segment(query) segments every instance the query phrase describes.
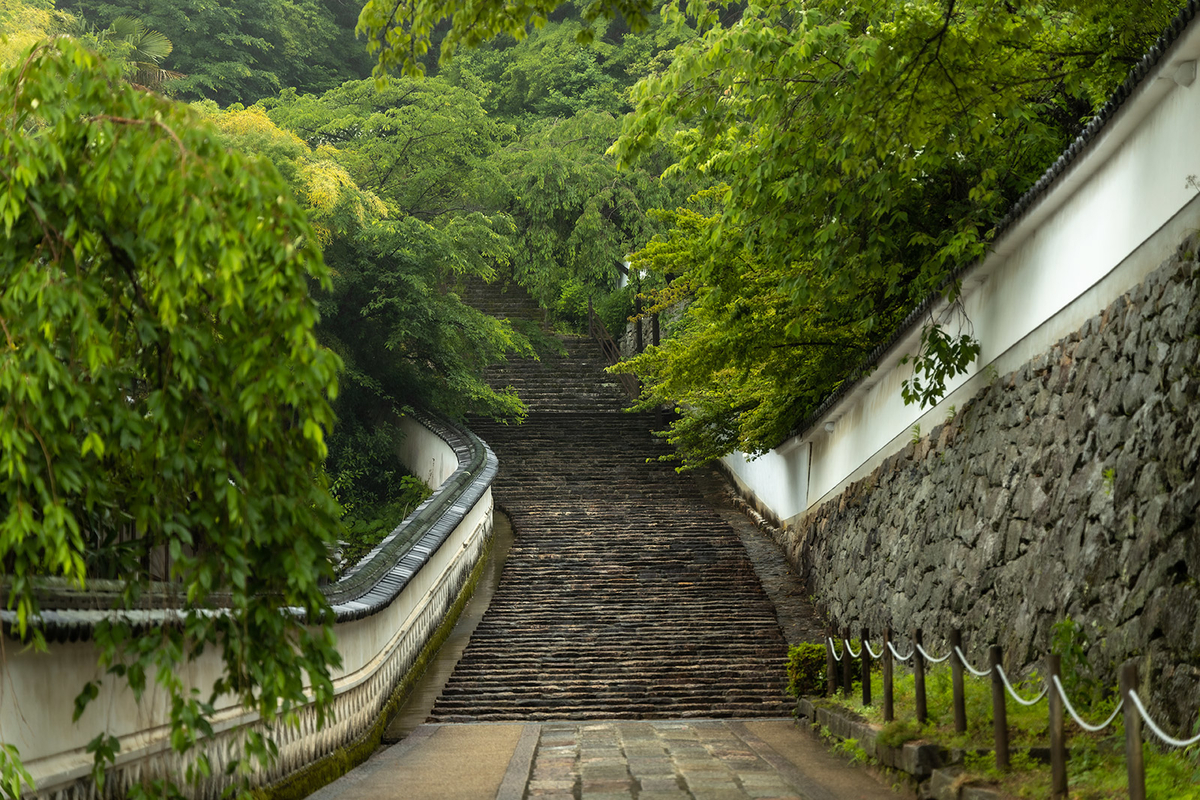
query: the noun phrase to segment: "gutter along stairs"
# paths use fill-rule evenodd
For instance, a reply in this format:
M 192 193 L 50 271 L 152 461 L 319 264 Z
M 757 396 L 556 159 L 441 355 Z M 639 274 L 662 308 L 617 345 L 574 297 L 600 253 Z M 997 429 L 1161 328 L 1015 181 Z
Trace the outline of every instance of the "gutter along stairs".
M 493 488 L 496 504 L 511 515 L 515 536 L 497 592 L 432 712 L 431 722 L 530 720 L 774 717 L 790 715 L 792 704 L 784 693 L 786 646 L 773 608 L 736 533 L 707 505 L 690 479 L 655 459 L 669 451 L 650 432 L 654 415 L 627 413 L 614 377 L 603 374 L 604 359 L 597 344 L 584 337 L 560 336 L 568 355 L 510 362 L 492 371 L 493 386 L 513 385 L 530 407 L 526 423 L 512 426 L 474 419 L 470 427 L 496 451 L 501 467 Z M 497 316 L 532 316 L 536 307 L 519 288 L 469 290 L 466 301 Z

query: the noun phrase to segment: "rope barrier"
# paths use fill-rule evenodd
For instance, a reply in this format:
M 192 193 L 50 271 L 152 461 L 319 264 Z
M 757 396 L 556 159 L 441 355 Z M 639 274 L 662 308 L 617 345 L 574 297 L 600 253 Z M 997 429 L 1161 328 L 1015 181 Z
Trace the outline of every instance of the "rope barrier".
M 1015 690 L 1009 680 L 1002 666 L 997 665 L 996 668 L 1010 696 L 1018 703 L 1024 706 L 1033 706 L 1042 700 L 1047 694 L 1050 688 L 1048 683 L 1043 689 L 1033 700 L 1026 700 L 1020 697 Z
M 940 663 L 945 661 L 952 655 L 949 653 L 940 658 L 936 658 L 930 655 L 920 644 L 915 644 L 916 650 L 920 652 L 925 659 L 932 663 Z
M 978 677 L 985 677 L 991 674 L 991 668 L 985 671 L 981 671 L 974 668 L 967 660 L 960 648 L 956 647 L 955 646 L 954 651 L 958 656 L 964 667 L 974 675 Z
M 1176 739 L 1168 735 L 1152 720 L 1137 694 L 1136 691 L 1131 690 L 1129 696 L 1135 706 L 1139 712 L 1143 720 L 1151 730 L 1157 736 L 1165 743 L 1170 746 L 1177 747 L 1187 747 L 1200 741 L 1200 733 L 1191 739 L 1185 740 Z
M 1108 718 L 1099 725 L 1090 724 L 1081 718 L 1071 703 L 1058 676 L 1054 675 L 1035 698 L 1026 700 L 1017 693 L 1001 665 L 997 664 L 994 668 L 999 675 L 1008 693 L 1014 701 L 1024 706 L 1033 706 L 1045 698 L 1052 686 L 1056 689 L 1072 719 L 1083 729 L 1090 732 L 1098 732 L 1108 727 L 1122 710 L 1124 699 L 1119 703 Z M 904 662 L 910 660 L 917 651 L 928 661 L 935 664 L 946 661 L 952 655 L 956 654 L 964 667 L 974 675 L 981 678 L 990 675 L 993 668 L 978 670 L 971 665 L 960 648 L 956 646 L 951 652 L 940 658 L 933 657 L 919 644 L 914 644 L 914 651 L 902 656 L 890 641 L 885 641 L 886 646 L 897 660 Z M 1131 690 L 1129 694 L 1131 700 L 1149 729 L 1163 742 L 1169 746 L 1183 748 L 1200 743 L 1200 733 L 1189 739 L 1177 739 L 1165 733 L 1150 716 L 1136 692 Z M 844 650 L 841 656 L 837 655 L 836 644 L 831 637 L 827 637 L 831 654 L 836 661 L 840 661 L 847 653 L 854 658 L 859 658 L 864 647 L 873 659 L 880 659 L 885 652 L 882 647 L 877 653 L 871 647 L 869 641 L 864 640 L 858 652 L 853 651 L 849 640 L 843 639 Z
M 1123 707 L 1123 700 L 1119 703 L 1110 716 L 1105 722 L 1099 725 L 1092 725 L 1084 721 L 1078 714 L 1070 702 L 1058 676 L 1056 675 L 1051 678 L 1064 704 L 1070 715 L 1079 726 L 1085 730 L 1091 732 L 1097 732 L 1107 727 L 1116 717 Z
M 897 651 L 890 641 L 888 641 L 887 646 L 891 651 L 894 657 L 900 661 L 903 662 L 907 661 L 912 658 L 913 654 L 912 650 L 907 656 L 901 656 Z

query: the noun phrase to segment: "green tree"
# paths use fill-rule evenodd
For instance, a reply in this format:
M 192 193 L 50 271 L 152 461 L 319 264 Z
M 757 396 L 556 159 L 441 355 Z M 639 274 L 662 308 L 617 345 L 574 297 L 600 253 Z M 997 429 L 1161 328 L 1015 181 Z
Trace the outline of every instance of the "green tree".
M 391 216 L 410 216 L 432 223 L 443 223 L 452 218 L 486 210 L 479 197 L 490 180 L 488 159 L 510 130 L 490 119 L 474 95 L 437 78 L 419 81 L 401 79 L 381 88 L 372 81 L 353 81 L 317 96 L 285 91 L 260 103 L 277 125 L 294 132 L 312 148 L 333 147 L 338 163 L 344 165 L 359 186 L 381 198 Z
M 326 466 L 339 502 L 361 516 L 399 497 L 404 489 L 396 470 L 395 449 L 400 434 L 394 420 L 415 406 L 454 416 L 476 412 L 508 419 L 521 417 L 523 406 L 512 392 L 494 390 L 481 379 L 483 368 L 514 353 L 529 353 L 529 344 L 507 324 L 484 315 L 461 302 L 458 291 L 466 278 L 490 279 L 512 257 L 512 225 L 506 216 L 479 212 L 470 188 L 479 182 L 497 131 L 470 94 L 435 80 L 418 83 L 395 82 L 381 91 L 371 82 L 351 82 L 318 97 L 289 91 L 246 110 L 236 106 L 223 111 L 211 103 L 203 107 L 233 148 L 265 155 L 277 165 L 307 209 L 333 275 L 331 286 L 316 291 L 322 318 L 316 335 L 343 358 L 346 366 L 335 408 L 339 421 L 329 436 L 330 452 Z
M 634 169 L 619 170 L 615 161 L 605 152 L 619 133 L 620 121 L 606 112 L 581 111 L 566 119 L 543 122 L 527 135 L 499 152 L 494 159 L 502 180 L 495 182 L 492 203 L 507 212 L 516 223 L 519 259 L 514 262 L 513 275 L 546 308 L 557 309 L 566 320 L 580 323 L 578 303 L 585 309 L 588 295 L 601 295 L 614 289 L 619 275 L 618 264 L 661 228 L 645 210 L 673 204 L 675 198 L 686 196 L 684 180 L 659 180 L 657 172 L 670 160 L 665 147 Z M 566 308 L 563 299 L 570 296 L 578 299 Z
M 172 52 L 173 46 L 170 40 L 160 32 L 149 29 L 140 19 L 128 17 L 117 17 L 107 30 L 94 35 L 96 49 L 107 57 L 124 60 L 127 66 L 127 78 L 137 84 L 152 88 L 161 88 L 165 82 L 182 76 L 164 69 L 160 65 Z
M 1150 43 L 1175 3 L 1143 4 L 1136 13 L 1082 0 L 1049 3 L 948 0 L 857 5 L 817 1 L 747 7 L 737 26 L 715 26 L 677 49 L 672 64 L 634 89 L 636 107 L 612 152 L 626 165 L 669 137 L 681 153 L 676 169 L 721 180 L 727 186 L 709 232 L 711 251 L 690 250 L 693 297 L 721 284 L 726 268 L 712 260 L 744 248 L 746 261 L 773 275 L 787 301 L 786 324 L 760 330 L 756 315 L 731 318 L 726 348 L 708 354 L 711 371 L 702 373 L 686 344 L 643 364 L 650 395 L 699 407 L 686 399 L 743 357 L 739 337 L 766 336 L 760 347 L 791 348 L 790 342 L 811 340 L 813 330 L 841 329 L 862 353 L 886 339 L 901 318 L 927 296 L 940 290 L 953 300 L 957 289 L 947 276 L 985 253 L 1005 212 L 1077 134 L 1094 102 L 1105 96 Z M 718 454 L 736 444 L 751 453 L 768 448 L 850 374 L 856 359 L 847 359 L 839 372 L 797 364 L 806 374 L 787 392 L 778 384 L 725 408 L 712 440 L 692 443 L 697 453 Z M 944 392 L 944 379 L 965 367 L 978 350 L 968 327 L 958 333 L 930 319 L 916 363 L 923 370 L 907 388 L 906 398 L 927 403 Z M 779 424 L 749 435 L 737 416 L 764 403 L 780 404 Z M 761 286 L 751 281 L 740 291 L 705 297 L 700 308 L 714 312 L 717 301 L 733 310 L 755 297 Z M 694 325 L 680 335 L 710 344 Z M 663 11 L 680 26 L 689 22 L 669 5 Z M 703 27 L 714 20 L 707 11 L 693 21 Z
M 475 97 L 438 79 L 397 81 L 380 90 L 372 81 L 349 82 L 320 96 L 285 93 L 262 104 L 273 121 L 301 137 L 317 157 L 344 169 L 356 188 L 378 202 L 365 213 L 342 217 L 332 228 L 324 252 L 334 271 L 333 291 L 322 295 L 322 338 L 347 361 L 346 392 L 339 405 L 340 418 L 378 419 L 381 411 L 421 405 L 451 415 L 481 413 L 512 419 L 523 414 L 523 406 L 511 392 L 495 392 L 481 378 L 483 368 L 513 352 L 528 352 L 528 343 L 509 326 L 462 304 L 458 291 L 468 278 L 490 279 L 513 258 L 512 220 L 488 208 L 480 197 L 495 176 L 489 160 L 503 131 L 488 118 Z M 307 192 L 314 207 L 339 205 Z
M 349 29 L 338 25 L 337 4 L 313 0 L 120 0 L 59 0 L 59 6 L 104 29 L 120 17 L 133 17 L 170 38 L 175 48 L 167 66 L 183 76 L 169 83 L 168 89 L 183 100 L 210 98 L 222 104 L 237 102 L 250 103 L 291 86 L 307 92 L 328 89 L 349 78 L 362 77 L 369 65 Z
M 438 43 L 438 63 L 448 63 L 461 45 L 473 47 L 501 35 L 521 40 L 533 29 L 542 28 L 559 7 L 567 4 L 570 0 L 538 0 L 466 2 L 462 0 L 419 0 L 404 5 L 386 0 L 366 0 L 356 30 L 367 37 L 368 50 L 377 57 L 376 74 L 384 74 L 398 67 L 407 76 L 419 76 L 426 71 L 425 60 L 433 45 L 435 32 L 446 31 Z M 654 0 L 595 0 L 584 7 L 576 37 L 578 42 L 588 44 L 595 38 L 597 20 L 622 18 L 629 30 L 642 31 L 648 27 Z
M 0 494 L 0 576 L 16 634 L 44 647 L 38 627 L 39 576 L 57 576 L 86 589 L 100 552 L 118 580 L 117 608 L 136 608 L 147 593 L 180 604 L 178 622 L 140 631 L 118 617 L 97 627 L 95 638 L 107 680 L 124 680 L 138 697 L 152 679 L 170 696 L 171 746 L 185 753 L 212 730 L 207 719 L 219 695 L 231 695 L 273 723 L 308 701 L 306 684 L 322 710 L 332 698 L 331 668 L 339 664 L 329 609 L 317 581 L 332 574 L 326 553 L 339 515 L 320 473 L 339 361 L 316 343 L 317 308 L 307 284 L 330 285 L 312 227 L 271 164 L 227 150 L 193 112 L 122 82 L 120 70 L 72 40 L 61 38 L 35 48 L 24 62 L 0 77 L 4 135 L 0 213 L 7 242 L 0 261 Z M 181 682 L 181 665 L 212 646 L 221 649 L 224 670 L 213 686 L 191 689 Z M 119 742 L 104 733 L 92 743 L 99 779 Z M 267 761 L 273 745 L 251 732 L 245 742 L 249 757 Z M 76 701 L 81 711 L 97 693 L 89 684 Z
M 686 467 L 696 467 L 735 449 L 750 453 L 760 452 L 783 439 L 795 423 L 797 412 L 820 402 L 845 374 L 846 366 L 863 358 L 872 341 L 868 333 L 841 314 L 833 297 L 798 309 L 782 283 L 791 270 L 758 259 L 732 235 L 716 238 L 712 233 L 721 225 L 720 198 L 727 188 L 719 185 L 690 199 L 687 207 L 659 214 L 670 231 L 633 255 L 632 270 L 645 274 L 643 291 L 653 302 L 645 311 L 662 315 L 664 342 L 617 366 L 618 371 L 637 374 L 643 383 L 642 409 L 676 405 L 685 412 L 670 427 L 667 437 Z

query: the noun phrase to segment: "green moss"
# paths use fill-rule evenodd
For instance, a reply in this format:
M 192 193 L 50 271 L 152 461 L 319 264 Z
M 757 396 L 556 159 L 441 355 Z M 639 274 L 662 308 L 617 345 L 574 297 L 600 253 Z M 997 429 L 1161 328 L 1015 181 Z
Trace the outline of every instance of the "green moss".
M 449 636 L 485 571 L 492 545 L 490 541 L 469 575 L 466 582 L 438 628 L 393 691 L 375 723 L 348 744 L 305 766 L 273 784 L 255 790 L 253 796 L 258 800 L 299 800 L 346 774 L 352 769 L 365 762 L 378 747 L 389 724 L 403 706 L 442 645 Z

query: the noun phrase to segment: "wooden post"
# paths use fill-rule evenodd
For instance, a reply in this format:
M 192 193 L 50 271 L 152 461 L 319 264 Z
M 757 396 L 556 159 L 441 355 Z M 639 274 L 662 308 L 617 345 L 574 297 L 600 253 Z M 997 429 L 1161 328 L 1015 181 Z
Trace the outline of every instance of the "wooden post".
M 951 656 L 950 661 L 952 672 L 952 689 L 955 730 L 958 734 L 965 732 L 967 727 L 965 705 L 964 674 L 964 668 L 960 658 L 954 650 L 962 648 L 962 637 L 960 629 L 954 628 L 950 633 Z
M 837 685 L 833 638 L 834 638 L 834 630 L 831 626 L 826 629 L 827 667 L 827 693 L 830 697 L 836 694 Z
M 925 686 L 925 670 L 924 659 L 918 646 L 923 644 L 922 637 L 922 632 L 919 628 L 914 630 L 913 637 L 914 679 L 915 708 L 916 718 L 919 724 L 924 725 L 927 720 L 927 708 Z
M 865 627 L 861 629 L 862 698 L 862 704 L 869 707 L 872 703 L 872 694 L 871 679 L 872 659 L 870 651 L 867 645 L 869 637 L 869 629 Z
M 1051 800 L 1065 800 L 1067 793 L 1066 756 L 1064 707 L 1058 690 L 1054 683 L 1055 676 L 1061 679 L 1061 656 L 1051 654 L 1048 658 L 1048 682 L 1050 751 L 1052 776 L 1051 789 Z
M 849 648 L 850 628 L 847 626 L 842 628 L 843 648 L 842 668 L 843 686 L 843 694 L 847 699 L 851 696 L 852 690 L 852 661 Z
M 1128 795 L 1131 800 L 1146 800 L 1145 784 L 1145 776 L 1141 729 L 1142 721 L 1139 712 L 1133 704 L 1130 694 L 1137 686 L 1137 671 L 1135 663 L 1129 662 L 1122 667 L 1120 673 L 1120 691 L 1123 702 L 1123 713 L 1126 736 L 1125 744 L 1128 782 Z
M 892 635 L 891 627 L 886 627 L 884 633 L 884 645 L 882 670 L 883 676 L 883 713 L 885 722 L 890 722 L 894 720 L 893 673 L 893 657 L 890 646 Z
M 1006 704 L 1006 690 L 999 671 L 1002 663 L 1002 650 L 997 644 L 990 647 L 989 653 L 992 670 L 992 685 L 994 744 L 996 763 L 998 769 L 1007 771 L 1010 766 Z
M 660 343 L 660 325 L 659 316 L 656 312 L 652 317 L 652 328 L 651 332 L 652 336 L 652 344 L 657 347 Z

